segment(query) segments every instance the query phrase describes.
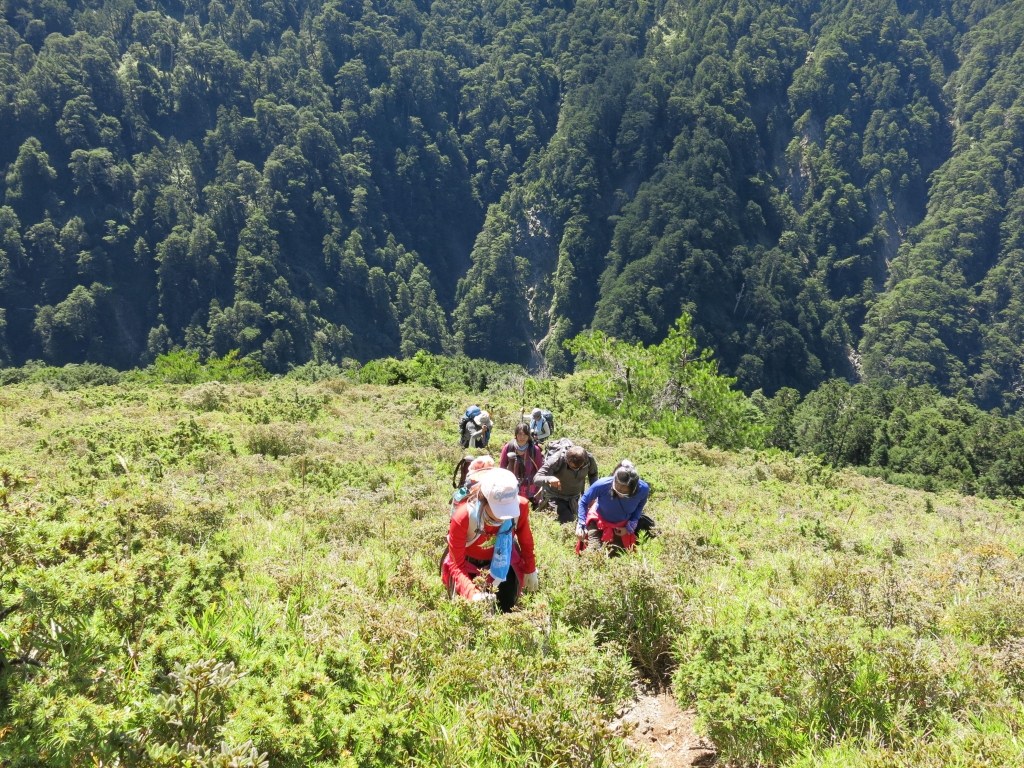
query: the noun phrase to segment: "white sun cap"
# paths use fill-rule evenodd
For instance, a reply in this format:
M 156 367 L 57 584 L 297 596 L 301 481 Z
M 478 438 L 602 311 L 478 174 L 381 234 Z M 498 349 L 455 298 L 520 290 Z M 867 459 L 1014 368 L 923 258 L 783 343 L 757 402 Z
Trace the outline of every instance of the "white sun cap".
M 483 473 L 479 486 L 479 491 L 487 501 L 490 508 L 491 515 L 496 519 L 504 520 L 519 517 L 520 509 L 518 498 L 518 481 L 516 477 L 511 471 L 504 469 L 493 469 Z

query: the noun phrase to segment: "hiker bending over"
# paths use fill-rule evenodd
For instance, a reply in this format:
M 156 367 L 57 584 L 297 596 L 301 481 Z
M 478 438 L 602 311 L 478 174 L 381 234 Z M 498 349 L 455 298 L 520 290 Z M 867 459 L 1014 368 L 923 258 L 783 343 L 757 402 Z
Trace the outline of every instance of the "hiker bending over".
M 622 460 L 609 477 L 603 478 L 594 483 L 581 498 L 578 507 L 577 536 L 585 546 L 600 549 L 607 545 L 617 551 L 633 549 L 636 539 L 636 530 L 650 491 L 649 485 L 639 478 L 637 470 L 629 460 Z
M 540 449 L 531 438 L 528 426 L 521 422 L 516 426 L 514 438 L 503 447 L 500 457 L 499 467 L 503 469 L 507 469 L 515 474 L 519 482 L 519 493 L 536 505 L 540 489 L 535 483 L 535 476 L 543 463 L 543 457 Z
M 533 409 L 529 426 L 530 433 L 535 441 L 539 444 L 543 444 L 552 434 L 552 427 L 551 423 L 545 415 L 542 409 L 538 407 Z
M 554 507 L 559 523 L 572 523 L 577 517 L 579 500 L 588 483 L 592 486 L 598 479 L 598 467 L 595 458 L 584 447 L 574 445 L 550 454 L 535 476 L 535 482 L 543 488 L 544 498 Z
M 450 596 L 456 593 L 472 601 L 496 601 L 502 611 L 509 611 L 516 603 L 522 588 L 531 593 L 539 588 L 534 551 L 534 542 L 529 523 L 529 502 L 518 494 L 518 480 L 510 471 L 491 467 L 471 475 L 469 496 L 453 506 L 448 537 L 448 551 L 441 564 L 441 576 Z M 496 592 L 482 592 L 473 581 L 485 568 L 488 572 L 487 585 L 497 587 Z
M 464 432 L 462 438 L 463 446 L 469 448 L 483 448 L 487 446 L 489 439 L 493 423 L 487 411 L 481 411 L 478 415 L 467 421 L 464 427 Z

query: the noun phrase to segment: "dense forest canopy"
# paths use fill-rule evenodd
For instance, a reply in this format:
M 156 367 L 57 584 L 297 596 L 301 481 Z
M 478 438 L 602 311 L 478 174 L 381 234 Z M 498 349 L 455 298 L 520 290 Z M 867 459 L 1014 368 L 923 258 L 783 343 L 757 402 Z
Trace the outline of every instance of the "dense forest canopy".
M 216 356 L 237 349 L 272 372 L 312 361 L 450 352 L 565 372 L 574 364 L 564 342 L 590 327 L 630 343 L 658 343 L 686 311 L 696 338 L 747 391 L 810 390 L 831 377 L 932 385 L 950 396 L 965 390 L 980 407 L 1016 407 L 1024 386 L 1024 197 L 1020 160 L 1024 144 L 1024 0 L 607 0 L 269 1 L 3 0 L 0 55 L 0 364 L 94 362 L 126 369 L 178 347 Z

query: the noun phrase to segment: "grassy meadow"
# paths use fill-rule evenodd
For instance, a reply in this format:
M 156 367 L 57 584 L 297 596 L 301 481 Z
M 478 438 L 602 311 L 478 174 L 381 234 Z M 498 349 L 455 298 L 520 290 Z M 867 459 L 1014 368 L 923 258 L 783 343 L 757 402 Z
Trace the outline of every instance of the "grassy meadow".
M 372 386 L 335 378 L 313 384 L 285 379 L 267 382 L 178 386 L 131 382 L 64 391 L 38 381 L 0 389 L 0 767 L 70 766 L 641 766 L 646 759 L 606 726 L 643 680 L 672 687 L 683 706 L 696 706 L 701 729 L 718 745 L 719 764 L 790 766 L 1024 766 L 1024 525 L 1019 504 L 910 490 L 774 452 L 724 453 L 691 443 L 674 450 L 656 438 L 633 436 L 576 404 L 573 378 L 543 384 L 542 402 L 555 410 L 558 430 L 594 450 L 603 473 L 628 456 L 653 487 L 649 508 L 662 533 L 623 559 L 573 555 L 571 530 L 539 515 L 533 519 L 542 589 L 507 616 L 445 597 L 436 572 L 447 532 L 451 469 L 460 455 L 454 424 L 465 404 L 478 401 L 496 416 L 495 456 L 517 417 L 521 399 L 511 391 L 464 397 L 415 386 Z

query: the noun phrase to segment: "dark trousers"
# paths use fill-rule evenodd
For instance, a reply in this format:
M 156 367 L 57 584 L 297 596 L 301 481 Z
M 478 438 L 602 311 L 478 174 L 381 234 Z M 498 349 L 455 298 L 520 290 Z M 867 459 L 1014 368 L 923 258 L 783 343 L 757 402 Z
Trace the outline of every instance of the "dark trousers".
M 555 512 L 559 523 L 575 523 L 577 519 L 579 497 L 568 499 L 557 497 L 549 497 L 548 502 Z
M 519 597 L 519 583 L 515 571 L 510 567 L 506 579 L 499 585 L 496 591 L 496 600 L 498 607 L 501 612 L 509 612 L 516 604 Z
M 507 612 L 514 608 L 518 601 L 520 593 L 519 581 L 514 568 L 510 567 L 505 580 L 496 588 L 496 602 L 500 612 Z M 467 558 L 468 563 L 480 569 L 489 568 L 490 563 Z M 455 582 L 453 580 L 446 584 L 446 590 L 450 600 L 454 597 Z M 439 568 L 443 578 L 445 561 L 448 555 L 448 548 L 446 547 L 441 557 Z M 518 544 L 516 548 L 518 553 Z
M 587 524 L 588 548 L 600 551 L 607 545 L 609 556 L 616 556 L 625 552 L 621 537 L 613 533 L 613 541 L 605 543 L 602 539 L 602 533 L 596 521 L 592 520 Z

